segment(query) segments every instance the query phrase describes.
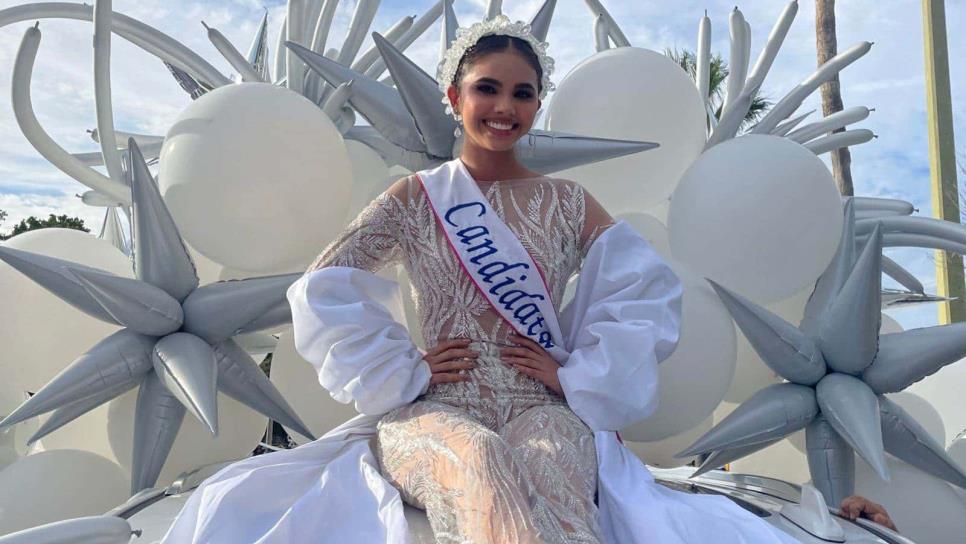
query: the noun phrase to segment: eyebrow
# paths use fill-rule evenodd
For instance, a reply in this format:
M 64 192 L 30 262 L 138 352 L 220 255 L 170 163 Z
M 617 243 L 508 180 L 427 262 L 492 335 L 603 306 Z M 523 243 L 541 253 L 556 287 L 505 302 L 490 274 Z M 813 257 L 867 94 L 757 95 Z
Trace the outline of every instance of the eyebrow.
M 486 77 L 482 77 L 476 81 L 479 83 L 486 83 L 494 85 L 502 88 L 502 83 L 498 80 L 492 78 Z M 516 88 L 524 87 L 532 89 L 536 88 L 532 84 L 528 82 L 516 84 Z

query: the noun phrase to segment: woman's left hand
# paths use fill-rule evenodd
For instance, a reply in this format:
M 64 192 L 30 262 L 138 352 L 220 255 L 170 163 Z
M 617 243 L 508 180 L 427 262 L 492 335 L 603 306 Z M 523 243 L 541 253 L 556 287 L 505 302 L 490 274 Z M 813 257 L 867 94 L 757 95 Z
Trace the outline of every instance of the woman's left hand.
M 527 337 L 511 332 L 511 339 L 519 345 L 518 347 L 501 347 L 500 351 L 501 357 L 504 361 L 512 365 L 520 372 L 536 379 L 560 395 L 565 396 L 558 378 L 557 371 L 560 366 L 538 343 Z

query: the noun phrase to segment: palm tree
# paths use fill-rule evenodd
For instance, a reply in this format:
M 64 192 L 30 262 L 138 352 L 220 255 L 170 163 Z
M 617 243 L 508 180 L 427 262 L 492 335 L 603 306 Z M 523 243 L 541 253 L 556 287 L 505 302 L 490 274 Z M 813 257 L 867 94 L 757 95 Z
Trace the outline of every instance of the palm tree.
M 726 87 L 725 83 L 729 72 L 727 63 L 723 60 L 720 54 L 714 54 L 710 62 L 710 71 L 709 100 L 716 119 L 720 119 L 722 106 Z M 667 48 L 664 53 L 682 67 L 693 80 L 696 76 L 696 56 L 694 52 L 685 49 L 679 50 Z M 758 92 L 753 99 L 741 127 L 744 128 L 753 124 L 760 119 L 772 104 Z
M 837 54 L 836 27 L 834 9 L 835 0 L 816 0 L 816 39 L 817 61 L 819 67 Z M 833 175 L 841 194 L 847 196 L 854 196 L 854 191 L 850 167 L 851 159 L 848 146 L 831 151 L 831 158 Z M 837 73 L 831 80 L 821 86 L 820 90 L 822 99 L 823 115 L 827 116 L 843 109 L 839 77 Z M 835 132 L 844 131 L 840 129 Z

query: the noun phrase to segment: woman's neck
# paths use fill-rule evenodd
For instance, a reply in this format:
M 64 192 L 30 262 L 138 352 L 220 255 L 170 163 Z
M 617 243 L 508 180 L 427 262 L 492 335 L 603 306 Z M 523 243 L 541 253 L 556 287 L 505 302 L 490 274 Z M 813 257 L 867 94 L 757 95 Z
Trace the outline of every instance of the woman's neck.
M 472 177 L 478 182 L 534 177 L 540 175 L 524 167 L 517 159 L 513 149 L 497 152 L 468 145 L 464 145 L 460 155 L 461 160 Z

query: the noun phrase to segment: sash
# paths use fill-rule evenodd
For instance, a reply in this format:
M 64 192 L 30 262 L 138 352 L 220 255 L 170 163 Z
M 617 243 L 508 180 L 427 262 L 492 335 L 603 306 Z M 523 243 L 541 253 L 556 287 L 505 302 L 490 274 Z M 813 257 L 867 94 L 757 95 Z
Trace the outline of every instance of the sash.
M 542 272 L 519 240 L 495 212 L 459 158 L 431 170 L 421 171 L 416 174 L 429 201 L 432 210 L 463 270 L 494 309 L 518 334 L 530 338 L 542 346 L 561 365 L 569 355 L 563 344 L 563 338 L 545 279 Z

